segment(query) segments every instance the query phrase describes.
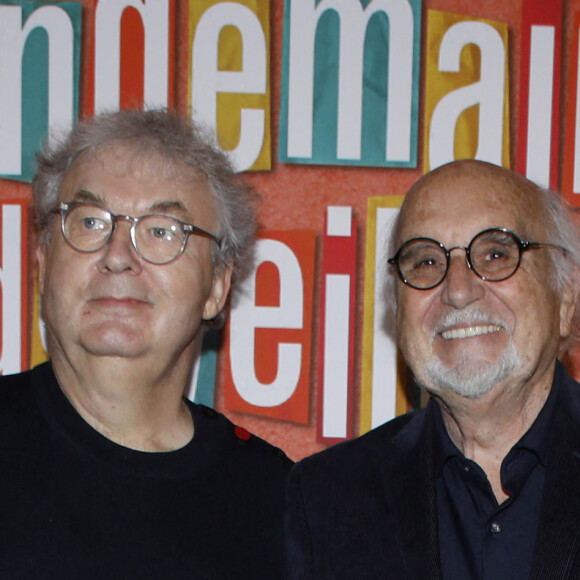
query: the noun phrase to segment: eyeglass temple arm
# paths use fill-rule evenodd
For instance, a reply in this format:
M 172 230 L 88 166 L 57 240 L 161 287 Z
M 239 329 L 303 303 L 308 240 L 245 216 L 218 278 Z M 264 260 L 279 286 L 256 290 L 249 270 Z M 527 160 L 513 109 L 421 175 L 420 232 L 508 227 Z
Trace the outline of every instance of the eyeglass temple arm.
M 222 239 L 207 231 L 203 229 L 193 225 L 189 224 L 185 224 L 184 227 L 185 231 L 191 234 L 199 235 L 210 239 L 217 243 L 221 250 L 223 241 Z
M 521 246 L 523 251 L 531 249 L 548 247 L 546 248 L 553 248 L 561 250 L 564 252 L 564 256 L 568 254 L 568 250 L 563 246 L 557 244 L 553 244 L 549 243 L 539 242 L 521 241 Z

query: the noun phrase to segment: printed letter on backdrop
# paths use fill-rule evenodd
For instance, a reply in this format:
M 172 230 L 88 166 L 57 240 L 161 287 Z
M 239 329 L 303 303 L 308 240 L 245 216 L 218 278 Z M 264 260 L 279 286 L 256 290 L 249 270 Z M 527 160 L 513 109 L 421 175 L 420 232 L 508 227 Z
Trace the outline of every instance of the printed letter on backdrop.
M 32 316 L 30 337 L 29 360 L 23 369 L 32 368 L 48 360 L 44 322 L 40 319 L 40 298 L 37 280 L 37 276 L 34 276 L 30 281 L 32 289 Z
M 560 100 L 561 96 L 560 84 L 562 29 L 562 0 L 525 0 L 522 9 L 522 39 L 520 93 L 517 165 L 517 171 L 540 185 L 556 189 L 558 185 Z
M 190 39 L 191 53 L 190 103 L 195 118 L 216 129 L 220 147 L 228 152 L 237 170 L 264 170 L 271 168 L 270 143 L 269 36 L 269 0 L 239 0 L 235 2 L 221 2 L 214 0 L 190 0 Z
M 328 164 L 397 167 L 416 167 L 418 107 L 421 0 L 371 0 L 364 3 L 354 0 L 285 0 L 282 92 L 280 120 L 280 159 L 286 162 L 308 164 Z
M 215 407 L 215 392 L 217 355 L 219 348 L 220 330 L 211 328 L 207 328 L 205 332 L 196 339 L 196 349 L 194 355 L 194 365 L 190 383 L 185 393 L 188 398 L 198 404 L 201 404 L 211 408 Z
M 174 0 L 94 0 L 94 28 L 91 33 L 86 81 L 87 91 L 85 109 L 86 115 L 106 109 L 154 107 L 165 107 L 173 105 L 174 46 L 175 42 L 174 25 Z
M 68 2 L 53 4 L 37 2 L 17 2 L 0 4 L 0 36 L 2 49 L 0 60 L 0 176 L 31 182 L 34 172 L 36 151 L 39 143 L 44 142 L 50 128 L 68 130 L 78 117 L 78 97 L 81 20 L 81 4 Z
M 365 282 L 362 365 L 360 421 L 360 435 L 408 410 L 405 400 L 403 372 L 398 370 L 403 366 L 398 361 L 393 314 L 387 307 L 387 300 L 393 299 L 394 281 L 389 271 L 387 262 L 389 251 L 388 245 L 391 229 L 404 196 L 369 197 L 367 207 L 367 231 L 365 257 Z
M 27 285 L 28 269 L 27 258 L 28 252 L 27 245 L 28 229 L 27 202 L 3 200 L 0 205 L 1 235 L 0 293 L 1 299 L 0 315 L 1 333 L 0 358 L 0 374 L 7 374 L 17 373 L 28 368 L 28 310 L 29 312 Z
M 578 69 L 580 62 L 579 54 L 580 48 L 579 36 L 580 30 L 580 12 L 575 12 L 574 17 L 573 37 L 571 45 L 571 56 L 568 70 L 566 75 L 569 80 L 566 102 L 565 148 L 562 193 L 570 204 L 576 207 L 580 207 L 580 100 L 580 77 Z
M 315 231 L 294 230 L 280 232 L 265 232 L 257 242 L 256 269 L 243 283 L 239 289 L 230 314 L 224 349 L 226 355 L 225 374 L 225 404 L 227 409 L 245 412 L 294 422 L 308 423 L 312 321 L 312 308 L 315 248 Z
M 474 158 L 509 167 L 509 113 L 508 90 L 508 24 L 482 20 L 436 11 L 429 11 L 428 17 L 424 149 L 424 172 L 459 158 Z
M 354 375 L 354 342 L 357 241 L 357 224 L 350 207 L 328 207 L 325 220 L 325 231 L 321 273 L 322 281 L 318 373 L 317 437 L 319 441 L 330 444 L 352 437 L 352 406 Z

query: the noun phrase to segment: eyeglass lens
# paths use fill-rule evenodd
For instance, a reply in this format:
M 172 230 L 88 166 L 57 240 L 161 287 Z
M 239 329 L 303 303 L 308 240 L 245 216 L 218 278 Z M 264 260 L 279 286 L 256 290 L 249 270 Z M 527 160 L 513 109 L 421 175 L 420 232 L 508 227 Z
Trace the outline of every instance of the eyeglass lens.
M 144 259 L 154 263 L 166 263 L 177 257 L 181 251 L 186 238 L 186 234 L 181 227 L 178 221 L 168 216 L 151 215 L 140 218 L 134 226 L 134 234 L 132 238 L 138 252 Z M 69 243 L 79 251 L 88 252 L 96 251 L 103 247 L 110 239 L 115 225 L 111 213 L 101 207 L 86 204 L 71 207 L 65 217 L 63 232 Z
M 495 281 L 504 280 L 513 274 L 519 266 L 521 249 L 517 239 L 511 232 L 507 232 L 497 229 L 483 231 L 472 240 L 467 250 L 467 254 L 470 265 L 477 275 L 486 280 Z M 438 285 L 445 277 L 448 267 L 448 251 L 435 241 L 427 238 L 418 238 L 409 241 L 402 246 L 398 254 L 398 267 L 401 275 L 408 285 L 421 289 L 427 289 Z

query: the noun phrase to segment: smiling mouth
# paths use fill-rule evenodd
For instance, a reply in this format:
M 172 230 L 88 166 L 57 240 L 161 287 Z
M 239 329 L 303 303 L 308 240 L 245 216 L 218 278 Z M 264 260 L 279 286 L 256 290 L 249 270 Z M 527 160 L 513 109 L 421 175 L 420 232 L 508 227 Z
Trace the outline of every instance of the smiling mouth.
M 452 329 L 441 332 L 442 338 L 446 340 L 465 338 L 488 334 L 501 331 L 502 327 L 497 325 L 490 324 L 488 325 L 481 325 L 462 328 Z

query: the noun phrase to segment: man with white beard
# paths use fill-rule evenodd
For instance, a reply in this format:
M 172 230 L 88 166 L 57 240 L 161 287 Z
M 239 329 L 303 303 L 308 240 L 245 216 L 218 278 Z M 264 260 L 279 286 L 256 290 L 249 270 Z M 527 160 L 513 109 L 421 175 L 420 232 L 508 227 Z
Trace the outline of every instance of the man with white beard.
M 393 231 L 390 275 L 398 345 L 418 384 L 431 394 L 427 408 L 406 414 L 353 441 L 343 443 L 299 463 L 291 472 L 288 490 L 287 547 L 291 578 L 365 578 L 473 580 L 580 579 L 580 385 L 569 376 L 557 357 L 572 345 L 579 335 L 580 309 L 576 309 L 580 287 L 580 234 L 569 209 L 555 196 L 509 170 L 481 162 L 464 159 L 439 168 L 420 179 L 407 195 Z

